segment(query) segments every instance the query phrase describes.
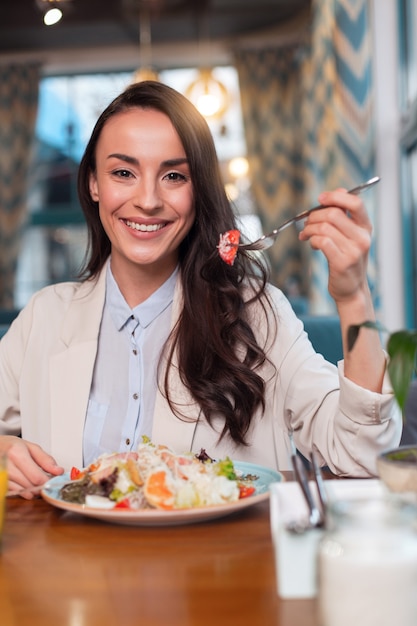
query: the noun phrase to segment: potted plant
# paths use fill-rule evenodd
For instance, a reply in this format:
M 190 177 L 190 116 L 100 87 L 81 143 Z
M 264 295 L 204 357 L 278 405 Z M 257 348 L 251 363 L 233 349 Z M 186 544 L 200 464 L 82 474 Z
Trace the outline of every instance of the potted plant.
M 404 411 L 411 382 L 416 372 L 417 340 L 417 330 L 399 330 L 389 335 L 386 346 L 389 359 L 387 368 L 393 389 L 393 393 L 404 416 Z M 380 478 L 392 490 L 398 492 L 407 492 L 412 491 L 417 493 L 417 440 L 415 445 L 401 446 L 387 451 L 379 455 L 377 461 L 377 466 Z M 348 349 L 352 350 L 362 326 L 383 332 L 387 331 L 377 322 L 368 321 L 358 325 L 354 325 L 349 328 L 348 335 Z

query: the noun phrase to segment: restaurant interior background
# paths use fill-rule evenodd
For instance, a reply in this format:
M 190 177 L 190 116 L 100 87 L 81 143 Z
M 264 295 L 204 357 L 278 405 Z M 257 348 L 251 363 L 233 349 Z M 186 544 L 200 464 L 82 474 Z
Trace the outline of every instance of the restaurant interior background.
M 203 106 L 218 149 L 229 196 L 234 201 L 244 232 L 250 237 L 272 229 L 284 219 L 316 203 L 319 190 L 340 186 L 352 187 L 377 174 L 382 182 L 364 197 L 374 224 L 374 242 L 370 262 L 369 277 L 379 318 L 388 329 L 417 326 L 417 22 L 416 0 L 125 0 L 3 0 L 0 27 L 0 310 L 22 308 L 32 293 L 48 283 L 71 279 L 77 274 L 85 249 L 85 228 L 76 195 L 76 168 L 95 120 L 108 102 L 130 82 L 151 75 L 169 84 Z M 296 228 L 285 231 L 268 256 L 273 281 L 285 291 L 297 310 L 314 314 L 334 313 L 328 296 L 326 267 L 322 257 L 298 242 Z M 45 7 L 62 9 L 63 17 L 56 25 L 44 26 L 43 15 Z M 216 112 L 215 96 L 224 99 Z

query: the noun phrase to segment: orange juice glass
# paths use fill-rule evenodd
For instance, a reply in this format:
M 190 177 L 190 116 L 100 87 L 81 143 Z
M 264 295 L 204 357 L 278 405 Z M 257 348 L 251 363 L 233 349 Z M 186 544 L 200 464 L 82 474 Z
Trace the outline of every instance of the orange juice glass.
M 0 544 L 1 540 L 4 522 L 5 510 L 5 505 L 8 477 L 7 479 L 6 457 L 0 454 Z

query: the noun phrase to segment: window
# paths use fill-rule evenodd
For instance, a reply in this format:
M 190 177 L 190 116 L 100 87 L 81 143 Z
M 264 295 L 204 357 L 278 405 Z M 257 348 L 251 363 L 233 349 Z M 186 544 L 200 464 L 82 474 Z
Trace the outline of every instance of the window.
M 399 0 L 400 52 L 400 81 L 401 125 L 401 196 L 404 244 L 405 290 L 405 297 L 406 325 L 415 327 L 417 323 L 417 40 L 417 7 L 414 0 Z
M 23 307 L 33 292 L 48 284 L 74 279 L 78 273 L 85 253 L 87 238 L 83 215 L 78 203 L 76 185 L 78 166 L 85 146 L 97 117 L 105 107 L 129 82 L 132 74 L 124 73 L 90 75 L 46 77 L 41 80 L 33 162 L 28 197 L 29 223 L 23 237 L 22 248 L 17 270 L 15 302 L 18 308 Z

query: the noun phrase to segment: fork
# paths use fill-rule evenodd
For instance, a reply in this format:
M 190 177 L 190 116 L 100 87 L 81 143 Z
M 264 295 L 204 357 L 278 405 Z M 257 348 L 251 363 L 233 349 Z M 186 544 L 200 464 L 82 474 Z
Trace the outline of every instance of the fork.
M 324 523 L 324 519 L 323 514 L 318 507 L 315 502 L 309 483 L 307 472 L 302 460 L 295 451 L 291 455 L 291 460 L 295 476 L 302 492 L 309 511 L 308 520 L 291 522 L 287 527 L 287 529 L 294 533 L 298 534 L 310 529 L 323 527 Z
M 313 443 L 313 447 L 311 453 L 311 463 L 313 470 L 313 475 L 317 490 L 321 511 L 321 516 L 322 522 L 324 526 L 326 525 L 327 509 L 327 497 L 326 490 L 324 484 L 320 466 L 319 465 L 317 456 L 318 452 L 316 447 Z
M 280 226 L 268 234 L 262 236 L 253 242 L 245 243 L 238 243 L 238 249 L 243 250 L 247 250 L 258 251 L 265 250 L 272 246 L 278 234 L 291 225 L 309 216 L 312 212 L 323 209 L 327 207 L 320 204 L 316 206 L 304 211 L 282 223 Z M 355 195 L 359 195 L 361 192 L 379 182 L 380 178 L 377 176 L 348 191 L 349 194 Z

